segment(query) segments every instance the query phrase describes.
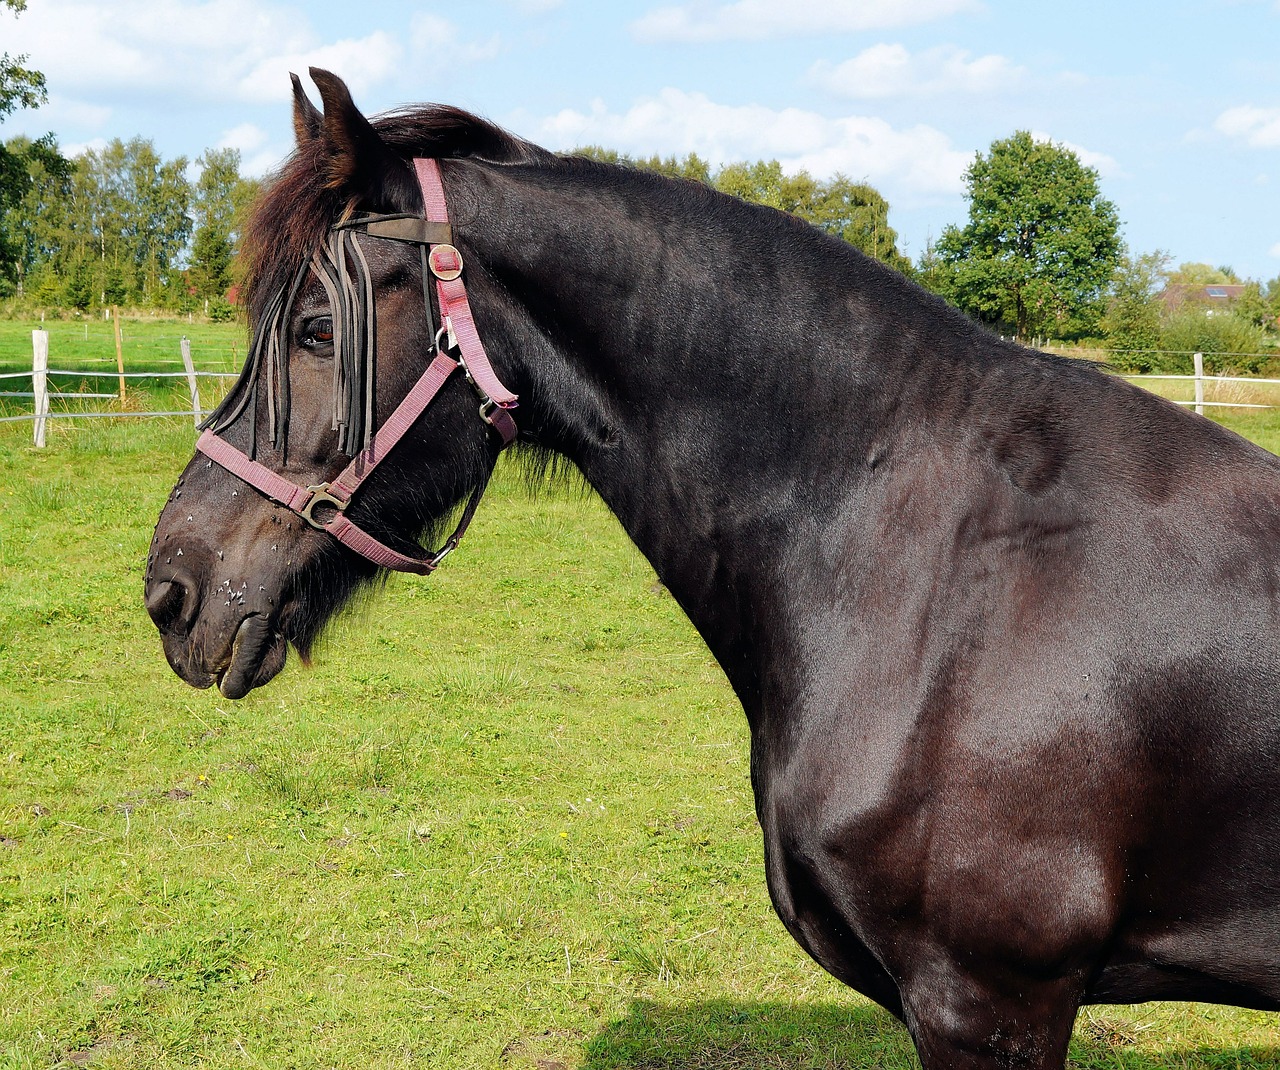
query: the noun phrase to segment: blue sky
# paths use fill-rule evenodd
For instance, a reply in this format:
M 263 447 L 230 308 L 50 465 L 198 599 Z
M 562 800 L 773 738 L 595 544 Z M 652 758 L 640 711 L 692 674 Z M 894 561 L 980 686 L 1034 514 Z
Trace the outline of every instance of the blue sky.
M 961 173 L 976 152 L 1019 129 L 1068 145 L 1100 173 L 1103 191 L 1118 207 L 1125 239 L 1136 252 L 1164 249 L 1177 261 L 1206 261 L 1266 281 L 1280 274 L 1280 0 L 1040 3 L 1033 0 L 469 0 L 458 4 L 321 2 L 295 6 L 270 0 L 30 0 L 24 14 L 0 13 L 0 51 L 23 53 L 49 78 L 49 104 L 9 118 L 0 134 L 54 132 L 69 151 L 140 133 L 168 158 L 228 145 L 241 149 L 247 171 L 261 175 L 291 148 L 287 72 L 318 64 L 343 75 L 366 112 L 429 99 L 466 106 L 552 149 L 598 143 L 636 154 L 698 152 L 716 163 L 777 157 L 787 169 L 870 181 L 890 200 L 890 220 L 913 259 L 943 227 L 966 219 Z

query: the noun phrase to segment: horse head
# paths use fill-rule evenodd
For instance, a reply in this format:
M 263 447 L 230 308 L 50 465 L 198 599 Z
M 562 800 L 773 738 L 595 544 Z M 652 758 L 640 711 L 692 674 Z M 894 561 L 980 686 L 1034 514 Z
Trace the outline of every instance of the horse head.
M 305 660 L 323 625 L 382 564 L 427 573 L 439 560 L 416 542 L 442 525 L 450 510 L 482 488 L 514 426 L 499 407 L 514 402 L 514 394 L 489 399 L 488 420 L 477 417 L 485 380 L 445 355 L 454 339 L 444 292 L 430 293 L 460 256 L 445 229 L 424 226 L 425 194 L 405 132 L 394 145 L 358 111 L 343 82 L 328 72 L 312 69 L 324 110 L 315 109 L 294 77 L 296 150 L 256 207 L 245 237 L 248 305 L 253 341 L 243 374 L 206 426 L 199 450 L 181 476 L 158 520 L 146 572 L 146 604 L 173 670 L 197 688 L 216 684 L 227 698 L 240 698 L 282 670 L 290 643 Z M 432 129 L 441 149 L 464 127 L 474 144 L 452 147 L 457 155 L 519 155 L 524 144 L 478 121 L 463 125 L 454 111 L 435 109 Z M 396 411 L 432 371 L 429 419 Z M 333 536 L 353 531 L 346 545 L 374 545 L 377 552 L 351 553 Z M 389 417 L 394 424 L 395 451 L 387 450 Z M 448 249 L 441 272 L 434 254 Z

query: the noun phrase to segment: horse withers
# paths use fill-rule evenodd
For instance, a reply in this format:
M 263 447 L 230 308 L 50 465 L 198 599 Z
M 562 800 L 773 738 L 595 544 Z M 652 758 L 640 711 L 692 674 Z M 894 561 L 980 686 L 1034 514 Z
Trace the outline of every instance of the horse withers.
M 1188 998 L 1280 1010 L 1280 461 L 1232 434 L 1095 369 L 1000 341 L 890 270 L 789 216 L 635 170 L 553 155 L 454 108 L 422 107 L 367 121 L 335 75 L 313 69 L 323 113 L 295 86 L 296 151 L 261 199 L 246 236 L 252 355 L 160 516 L 148 564 L 145 596 L 171 665 L 187 682 L 239 698 L 281 670 L 291 644 L 304 656 L 334 610 L 384 566 L 429 573 L 461 533 L 432 554 L 418 544 L 460 502 L 469 516 L 503 446 L 567 457 L 599 492 L 704 637 L 738 694 L 751 728 L 751 771 L 772 899 L 785 926 L 824 968 L 904 1019 L 925 1067 L 1061 1067 L 1080 1004 Z

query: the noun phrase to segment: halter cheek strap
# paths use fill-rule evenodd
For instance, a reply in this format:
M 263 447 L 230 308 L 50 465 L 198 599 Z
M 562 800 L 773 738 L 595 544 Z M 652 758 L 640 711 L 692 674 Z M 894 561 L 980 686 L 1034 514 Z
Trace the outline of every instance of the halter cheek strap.
M 462 256 L 448 240 L 451 236 L 438 162 L 432 159 L 413 160 L 424 202 L 427 228 L 389 227 L 370 220 L 368 230 L 375 237 L 425 243 L 428 249 L 426 260 L 436 280 L 437 298 L 443 323 L 431 364 L 369 443 L 333 481 L 304 487 L 265 467 L 208 429 L 197 440 L 196 449 L 273 500 L 295 512 L 314 527 L 328 532 L 343 544 L 383 568 L 429 575 L 460 541 L 475 512 L 485 484 L 474 490 L 454 531 L 439 551 L 412 556 L 391 549 L 349 520 L 344 513 L 354 495 L 436 397 L 453 373 L 461 369 L 480 397 L 479 416 L 500 435 L 504 447 L 514 440 L 518 430 L 510 411 L 518 401 L 495 374 L 478 334 L 462 278 Z M 457 351 L 456 359 L 443 350 Z

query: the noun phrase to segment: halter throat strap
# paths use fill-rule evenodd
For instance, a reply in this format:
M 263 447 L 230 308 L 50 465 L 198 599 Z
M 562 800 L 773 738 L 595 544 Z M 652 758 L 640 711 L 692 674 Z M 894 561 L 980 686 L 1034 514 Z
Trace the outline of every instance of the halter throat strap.
M 209 429 L 197 440 L 196 449 L 250 485 L 382 568 L 429 575 L 460 542 L 475 512 L 488 478 L 472 492 L 454 531 L 438 551 L 405 555 L 385 545 L 349 520 L 344 513 L 356 492 L 431 404 L 455 371 L 461 370 L 480 398 L 479 417 L 497 432 L 505 449 L 518 434 L 511 411 L 519 400 L 497 377 L 478 334 L 462 278 L 462 259 L 452 239 L 438 162 L 433 159 L 413 160 L 425 207 L 424 217 L 404 215 L 366 217 L 338 225 L 343 229 L 357 227 L 376 237 L 421 244 L 427 249 L 425 260 L 435 278 L 437 298 L 442 324 L 433 347 L 436 355 L 420 379 L 361 451 L 334 480 L 304 488 L 253 459 Z M 428 318 L 432 314 L 423 279 Z

